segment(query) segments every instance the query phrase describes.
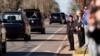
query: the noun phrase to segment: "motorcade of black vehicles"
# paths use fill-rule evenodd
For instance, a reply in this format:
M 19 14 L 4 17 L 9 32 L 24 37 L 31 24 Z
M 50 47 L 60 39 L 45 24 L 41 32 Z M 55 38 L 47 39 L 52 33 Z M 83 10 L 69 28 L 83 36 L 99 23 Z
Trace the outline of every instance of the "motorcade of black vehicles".
M 6 31 L 4 26 L 2 22 L 1 21 L 0 19 L 0 56 L 2 56 L 6 54 Z
M 24 9 L 24 11 L 26 15 L 29 20 L 29 21 L 31 28 L 31 32 L 41 32 L 41 34 L 45 34 L 45 30 L 44 21 L 42 14 L 39 9 Z
M 51 13 L 50 17 L 50 21 L 49 24 L 56 23 L 64 24 L 63 23 L 63 19 L 61 15 L 61 13 Z
M 25 18 L 25 13 L 24 13 L 20 11 L 4 11 L 6 12 L 2 12 L 1 15 L 1 20 L 3 23 L 5 27 L 6 31 L 6 37 L 9 39 L 13 39 L 24 38 L 25 41 L 27 41 L 31 40 L 31 36 L 30 29 L 29 21 L 28 20 L 26 16 Z

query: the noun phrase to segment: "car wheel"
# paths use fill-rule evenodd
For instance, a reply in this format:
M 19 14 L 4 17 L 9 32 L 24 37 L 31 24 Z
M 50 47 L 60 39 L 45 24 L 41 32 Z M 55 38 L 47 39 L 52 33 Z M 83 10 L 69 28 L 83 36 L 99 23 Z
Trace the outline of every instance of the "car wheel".
M 65 19 L 64 24 L 66 24 L 67 23 Z
M 0 56 L 2 56 L 2 51 L 0 49 Z
M 6 54 L 6 43 L 1 44 L 3 45 L 2 52 L 2 54 Z
M 60 24 L 63 24 L 61 21 Z
M 24 38 L 25 41 L 30 41 L 31 39 L 30 35 L 26 35 Z
M 52 22 L 49 22 L 49 24 L 52 24 Z
M 45 29 L 44 27 L 41 31 L 41 34 L 45 34 Z

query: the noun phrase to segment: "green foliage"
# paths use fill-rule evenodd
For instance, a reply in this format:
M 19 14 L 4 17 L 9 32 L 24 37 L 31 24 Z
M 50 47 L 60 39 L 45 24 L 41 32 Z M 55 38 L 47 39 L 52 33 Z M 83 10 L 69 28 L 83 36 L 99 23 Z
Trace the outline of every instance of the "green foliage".
M 88 50 L 83 50 L 85 49 L 80 48 L 76 50 L 75 53 L 78 54 L 84 54 L 85 52 L 86 51 L 86 55 L 88 52 Z

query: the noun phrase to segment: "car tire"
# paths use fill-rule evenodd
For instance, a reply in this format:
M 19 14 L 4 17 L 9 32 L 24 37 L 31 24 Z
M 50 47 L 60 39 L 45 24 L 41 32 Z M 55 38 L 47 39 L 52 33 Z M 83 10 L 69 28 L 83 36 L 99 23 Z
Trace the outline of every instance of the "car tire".
M 63 24 L 61 21 L 60 24 Z
M 44 28 L 42 29 L 41 30 L 41 34 L 45 34 L 45 28 Z
M 2 55 L 2 48 L 0 51 L 0 56 Z
M 49 24 L 52 24 L 52 22 L 49 22 Z
M 67 23 L 65 19 L 64 22 L 65 25 Z
M 6 54 L 6 42 L 2 44 L 4 47 L 3 49 L 2 47 L 2 54 Z
M 25 35 L 24 40 L 25 41 L 30 41 L 31 39 L 30 35 Z

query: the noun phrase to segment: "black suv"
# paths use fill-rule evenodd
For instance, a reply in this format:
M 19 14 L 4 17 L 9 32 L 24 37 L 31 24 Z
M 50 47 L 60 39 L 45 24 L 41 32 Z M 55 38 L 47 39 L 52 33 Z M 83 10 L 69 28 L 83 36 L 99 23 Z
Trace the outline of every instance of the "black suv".
M 61 14 L 60 12 L 61 16 L 64 21 L 63 23 L 66 24 L 67 22 L 66 21 L 66 17 L 65 13 L 61 12 Z
M 42 14 L 39 9 L 25 9 L 24 12 L 25 12 L 27 17 L 29 20 L 29 22 L 31 26 L 31 31 L 34 32 L 41 32 L 41 34 L 45 34 L 45 31 L 44 20 L 42 16 Z
M 63 19 L 60 13 L 51 13 L 50 20 L 49 24 L 54 23 L 58 23 L 63 24 Z
M 31 39 L 30 28 L 29 22 L 27 18 L 25 16 L 23 12 L 15 11 L 5 11 L 7 12 L 2 12 L 1 17 L 1 21 L 3 22 L 7 33 L 6 34 L 8 39 L 9 39 L 12 38 L 10 39 L 24 38 L 25 41 L 27 41 Z
M 3 56 L 6 52 L 6 31 L 4 26 L 1 21 L 0 19 L 0 56 L 3 54 Z

